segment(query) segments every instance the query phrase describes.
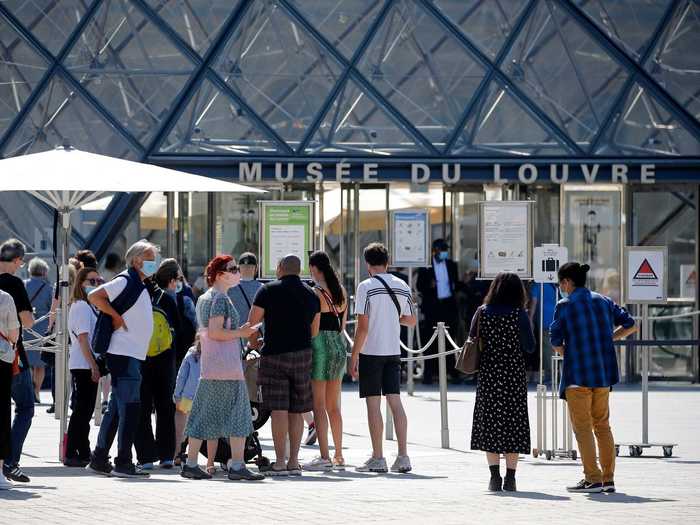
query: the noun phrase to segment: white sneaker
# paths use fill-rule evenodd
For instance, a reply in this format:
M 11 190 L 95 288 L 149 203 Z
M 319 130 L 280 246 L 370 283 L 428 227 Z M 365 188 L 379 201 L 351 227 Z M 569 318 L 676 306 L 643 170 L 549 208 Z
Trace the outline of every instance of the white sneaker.
M 329 459 L 325 459 L 319 456 L 311 461 L 303 465 L 303 471 L 312 471 L 328 472 L 333 469 L 333 463 Z
M 406 456 L 397 456 L 395 461 L 391 468 L 391 472 L 398 473 L 406 473 L 411 472 L 412 468 L 409 456 L 405 455 Z
M 387 464 L 385 458 L 378 458 L 370 457 L 364 464 L 354 469 L 358 472 L 367 472 L 384 473 L 388 472 Z
M 13 488 L 14 484 L 4 476 L 5 475 L 0 474 L 0 490 L 9 490 Z

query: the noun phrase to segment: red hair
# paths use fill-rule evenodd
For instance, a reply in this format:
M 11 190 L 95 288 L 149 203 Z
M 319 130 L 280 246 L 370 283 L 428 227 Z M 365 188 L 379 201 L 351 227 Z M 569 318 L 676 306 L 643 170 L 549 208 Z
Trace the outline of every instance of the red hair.
M 229 255 L 218 255 L 211 260 L 208 264 L 206 268 L 205 273 L 206 279 L 208 286 L 213 286 L 214 282 L 219 274 L 225 272 L 227 267 L 230 262 L 234 261 L 233 257 Z

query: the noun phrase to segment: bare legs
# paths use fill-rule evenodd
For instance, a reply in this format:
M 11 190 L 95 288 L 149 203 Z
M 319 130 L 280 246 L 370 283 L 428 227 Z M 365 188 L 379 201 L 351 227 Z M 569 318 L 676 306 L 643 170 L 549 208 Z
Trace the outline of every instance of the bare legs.
M 381 396 L 370 396 L 366 398 L 366 402 L 368 414 L 368 425 L 372 444 L 373 456 L 375 458 L 383 458 L 383 435 L 382 437 L 384 426 L 381 411 Z
M 323 459 L 330 459 L 328 436 L 329 419 L 335 449 L 335 458 L 342 458 L 342 417 L 340 411 L 339 400 L 341 380 L 329 381 L 322 381 L 312 380 L 313 399 L 314 407 L 313 414 L 320 450 L 320 454 Z
M 188 418 L 188 414 L 177 409 L 175 412 L 175 446 L 174 457 L 178 457 L 181 449 L 181 445 L 184 440 L 184 432 Z
M 507 469 L 517 470 L 518 461 L 519 457 L 519 453 L 506 453 L 505 456 Z M 496 453 L 486 452 L 486 456 L 487 460 L 489 466 L 496 466 L 500 465 L 500 458 L 501 454 Z
M 303 415 L 298 413 L 290 413 L 286 411 L 278 410 L 273 410 L 271 416 L 271 423 L 276 460 L 273 466 L 277 470 L 281 470 L 286 468 L 285 461 L 286 443 L 287 435 L 289 435 L 290 447 L 288 465 L 291 467 L 298 467 L 298 456 L 304 425 Z
M 45 376 L 45 367 L 33 367 L 32 370 L 32 374 L 35 396 L 39 400 L 41 387 L 43 383 Z

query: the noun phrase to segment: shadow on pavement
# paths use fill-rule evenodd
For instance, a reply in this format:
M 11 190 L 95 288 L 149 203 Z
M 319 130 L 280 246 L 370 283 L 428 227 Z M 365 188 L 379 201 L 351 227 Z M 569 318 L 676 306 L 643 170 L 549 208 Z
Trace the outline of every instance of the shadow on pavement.
M 97 475 L 83 468 L 65 467 L 58 463 L 56 466 L 27 467 L 22 466 L 22 469 L 30 478 L 35 476 L 40 477 L 68 477 L 91 476 L 97 476 Z
M 488 495 L 499 497 L 506 497 L 524 499 L 551 501 L 567 501 L 572 498 L 565 496 L 560 496 L 537 492 L 527 491 L 515 491 L 517 492 L 501 491 L 503 492 L 493 493 L 489 492 Z
M 29 490 L 23 490 L 14 488 L 13 489 L 0 491 L 0 500 L 17 501 L 23 501 L 40 498 L 42 496 Z M 31 487 L 26 487 L 28 489 Z
M 613 493 L 587 494 L 589 500 L 597 502 L 614 503 L 640 504 L 643 503 L 667 503 L 676 502 L 677 500 L 658 498 L 649 498 L 630 495 L 617 491 L 619 492 Z

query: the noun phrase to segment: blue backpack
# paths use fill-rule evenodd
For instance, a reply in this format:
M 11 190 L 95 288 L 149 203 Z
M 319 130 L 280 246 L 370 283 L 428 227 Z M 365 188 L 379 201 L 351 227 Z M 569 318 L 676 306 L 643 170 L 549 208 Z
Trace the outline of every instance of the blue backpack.
M 118 275 L 113 279 L 123 278 L 127 280 L 127 284 L 124 290 L 110 304 L 119 315 L 123 315 L 127 311 L 135 304 L 145 287 L 136 270 L 131 267 L 128 271 Z M 98 355 L 106 354 L 109 347 L 112 335 L 114 331 L 111 316 L 99 311 L 91 343 L 93 352 Z

